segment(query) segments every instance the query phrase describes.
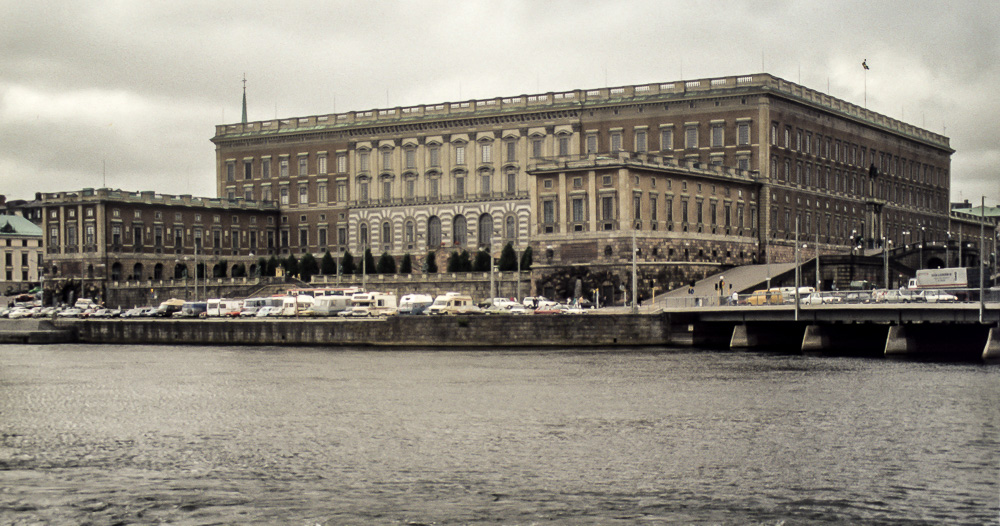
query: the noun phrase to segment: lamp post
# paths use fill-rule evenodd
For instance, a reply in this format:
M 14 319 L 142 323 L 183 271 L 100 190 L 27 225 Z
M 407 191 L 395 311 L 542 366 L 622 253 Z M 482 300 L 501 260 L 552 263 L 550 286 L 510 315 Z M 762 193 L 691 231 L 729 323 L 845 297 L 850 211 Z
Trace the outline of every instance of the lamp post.
M 980 264 L 979 287 L 980 302 L 979 309 L 979 323 L 982 324 L 984 316 L 985 300 L 984 276 L 985 272 L 984 258 L 985 244 L 984 236 L 985 214 L 985 196 L 982 196 L 981 207 L 980 232 L 980 240 L 979 251 L 980 255 L 979 260 Z
M 799 318 L 799 307 L 800 309 L 799 298 L 800 272 L 799 259 L 799 218 L 796 216 L 795 227 L 795 241 L 794 250 L 795 272 L 795 288 L 794 297 L 795 301 L 794 310 L 794 318 L 797 322 Z
M 920 262 L 919 263 L 919 269 L 923 269 L 923 259 L 922 255 L 925 242 L 925 227 L 921 225 L 921 241 L 919 251 Z
M 635 314 L 638 312 L 637 297 L 637 258 L 636 235 L 636 231 L 633 227 L 632 234 L 632 313 Z
M 889 250 L 892 244 L 892 240 L 888 240 L 884 236 L 882 239 L 883 244 L 884 266 L 884 287 L 887 291 L 889 288 L 888 265 L 888 258 Z
M 945 267 L 950 267 L 950 250 L 951 232 L 947 230 L 946 235 L 947 235 L 946 246 L 945 245 L 946 250 Z

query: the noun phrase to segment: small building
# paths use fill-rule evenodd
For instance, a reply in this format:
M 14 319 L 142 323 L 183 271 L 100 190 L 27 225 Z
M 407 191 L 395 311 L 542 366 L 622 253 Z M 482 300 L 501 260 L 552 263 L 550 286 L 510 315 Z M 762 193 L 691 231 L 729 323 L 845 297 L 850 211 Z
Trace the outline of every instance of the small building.
M 36 225 L 22 217 L 14 215 L 0 215 L 0 294 L 7 296 L 28 291 L 39 284 L 40 280 L 39 270 L 42 266 L 42 230 Z

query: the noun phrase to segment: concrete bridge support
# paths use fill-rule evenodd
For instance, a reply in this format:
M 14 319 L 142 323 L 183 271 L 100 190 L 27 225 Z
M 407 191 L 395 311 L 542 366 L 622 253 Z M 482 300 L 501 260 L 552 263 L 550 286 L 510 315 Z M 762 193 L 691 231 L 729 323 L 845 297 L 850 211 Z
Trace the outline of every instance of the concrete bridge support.
M 995 328 L 990 328 L 986 344 L 983 351 L 982 358 L 984 362 L 1000 362 L 1000 328 L 993 327 Z
M 985 359 L 988 352 L 990 336 L 994 329 L 986 325 L 970 324 L 903 324 L 890 327 L 885 343 L 884 356 L 895 357 L 933 356 L 950 360 L 964 360 Z
M 751 322 L 734 326 L 731 335 L 729 346 L 733 349 L 748 349 L 782 351 L 797 351 L 801 349 L 805 327 L 803 323 L 793 322 Z
M 806 353 L 827 353 L 845 355 L 877 356 L 884 353 L 886 340 L 891 326 L 887 324 L 876 324 L 870 323 L 848 324 L 819 324 L 807 326 L 801 344 L 801 352 Z

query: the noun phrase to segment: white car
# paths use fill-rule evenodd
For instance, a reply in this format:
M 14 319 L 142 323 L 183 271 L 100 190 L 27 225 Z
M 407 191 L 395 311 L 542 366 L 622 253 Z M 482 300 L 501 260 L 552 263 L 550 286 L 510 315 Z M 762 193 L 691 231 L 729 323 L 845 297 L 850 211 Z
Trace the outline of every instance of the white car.
M 21 308 L 13 308 L 8 314 L 8 318 L 11 319 L 27 318 L 31 316 L 31 312 L 29 309 Z
M 923 292 L 924 301 L 931 303 L 958 302 L 958 297 L 945 291 L 933 290 L 927 290 Z

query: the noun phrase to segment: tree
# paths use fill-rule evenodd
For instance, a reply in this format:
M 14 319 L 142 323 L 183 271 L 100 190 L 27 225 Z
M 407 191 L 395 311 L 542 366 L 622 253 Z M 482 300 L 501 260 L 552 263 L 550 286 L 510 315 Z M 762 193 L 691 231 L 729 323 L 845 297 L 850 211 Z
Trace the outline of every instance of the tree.
M 401 261 L 399 272 L 401 274 L 408 274 L 412 273 L 412 259 L 410 253 L 405 253 Z
M 460 271 L 465 272 L 471 272 L 472 267 L 471 257 L 467 250 L 463 250 L 459 255 Z
M 522 271 L 530 270 L 531 266 L 533 262 L 533 253 L 532 249 L 529 245 L 522 254 L 520 267 Z
M 288 277 L 294 277 L 299 275 L 300 270 L 298 261 L 293 254 L 289 254 L 288 258 L 282 261 L 281 265 L 285 270 L 285 275 Z
M 219 278 L 226 277 L 227 274 L 228 264 L 227 260 L 221 259 L 213 268 L 213 278 Z
M 371 252 L 370 248 L 366 248 L 364 253 L 364 257 L 363 261 L 364 265 L 356 270 L 356 273 L 372 274 L 376 272 L 376 263 L 374 258 Z
M 319 273 L 319 264 L 311 253 L 306 253 L 302 258 L 299 264 L 299 269 L 300 279 L 306 282 L 310 281 L 312 276 Z
M 276 276 L 276 271 L 280 264 L 276 256 L 272 254 L 267 263 L 266 268 L 266 272 L 264 275 L 273 277 Z
M 428 251 L 426 258 L 426 272 L 432 274 L 438 272 L 438 267 L 436 261 L 436 252 L 432 251 Z
M 320 265 L 320 273 L 323 275 L 332 275 L 336 274 L 337 266 L 336 268 L 336 263 L 329 251 L 327 250 L 321 260 Z
M 461 268 L 460 256 L 456 251 L 452 251 L 452 252 L 449 256 L 447 263 L 447 270 L 449 273 L 460 272 Z
M 383 252 L 378 261 L 376 268 L 379 274 L 395 274 L 397 269 L 395 259 L 387 252 Z
M 476 255 L 474 262 L 472 266 L 472 271 L 477 272 L 488 272 L 490 269 L 491 260 L 491 256 L 486 252 L 482 250 L 479 250 Z
M 246 269 L 243 263 L 234 264 L 231 270 L 231 277 L 235 278 L 244 277 L 246 276 Z
M 500 272 L 511 271 L 517 271 L 517 256 L 511 243 L 507 243 L 502 250 L 498 265 Z
M 348 275 L 356 273 L 356 269 L 354 259 L 352 255 L 349 250 L 344 252 L 341 261 L 341 270 L 342 274 Z
M 257 275 L 262 276 L 270 276 L 274 274 L 268 274 L 268 260 L 263 257 L 259 257 L 257 264 Z

